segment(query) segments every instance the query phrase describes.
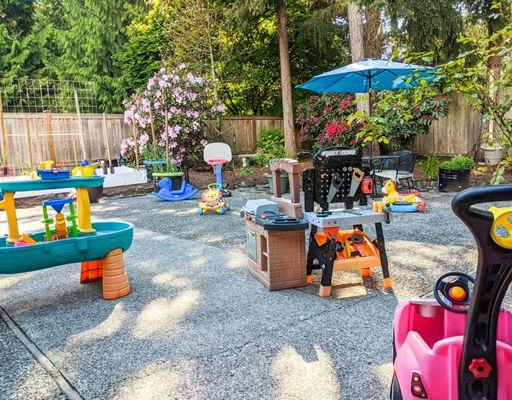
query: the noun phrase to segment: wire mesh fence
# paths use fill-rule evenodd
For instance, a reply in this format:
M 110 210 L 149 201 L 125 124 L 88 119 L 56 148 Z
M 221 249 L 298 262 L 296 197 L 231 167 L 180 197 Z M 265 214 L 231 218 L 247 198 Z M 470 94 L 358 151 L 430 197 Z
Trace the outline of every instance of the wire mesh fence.
M 67 164 L 75 164 L 85 159 L 105 158 L 110 152 L 115 153 L 119 142 L 127 133 L 121 116 L 106 116 L 99 113 L 96 87 L 93 82 L 42 80 L 28 79 L 7 84 L 0 84 L 0 164 L 7 164 L 13 174 L 32 168 L 40 162 L 49 159 Z
M 12 113 L 37 113 L 47 111 L 54 113 L 72 113 L 77 111 L 78 106 L 81 113 L 98 113 L 98 106 L 96 86 L 93 82 L 86 82 L 63 80 L 27 79 L 22 81 L 16 81 L 11 84 L 6 84 L 0 85 L 0 92 L 2 99 L 3 112 Z

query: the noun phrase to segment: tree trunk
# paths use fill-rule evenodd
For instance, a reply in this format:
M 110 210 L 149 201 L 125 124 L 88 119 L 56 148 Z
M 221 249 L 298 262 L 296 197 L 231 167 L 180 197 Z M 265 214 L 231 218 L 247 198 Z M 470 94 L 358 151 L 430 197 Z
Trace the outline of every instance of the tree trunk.
M 364 40 L 365 41 L 363 20 L 361 11 L 359 6 L 355 3 L 350 2 L 348 5 L 348 17 L 349 25 L 350 45 L 353 62 L 357 62 L 363 59 L 365 56 Z M 370 94 L 366 95 L 357 95 L 358 99 L 358 109 L 369 115 L 371 111 L 370 98 Z M 371 154 L 378 155 L 379 153 L 378 143 L 371 142 Z
M 348 3 L 348 18 L 349 24 L 350 44 L 352 59 L 353 62 L 358 62 L 364 58 L 364 41 L 363 24 L 362 15 L 359 6 L 355 3 Z
M 383 51 L 383 39 L 381 33 L 381 26 L 382 20 L 380 11 L 377 9 L 370 9 L 366 11 L 365 16 L 366 23 L 364 27 L 364 46 L 363 44 L 365 57 L 372 58 L 381 58 Z
M 278 0 L 278 20 L 279 42 L 280 60 L 281 82 L 283 113 L 283 121 L 285 145 L 285 150 L 288 156 L 293 157 L 296 155 L 297 150 L 295 133 L 294 128 L 294 122 L 292 96 L 290 67 L 288 42 L 286 4 L 285 0 Z

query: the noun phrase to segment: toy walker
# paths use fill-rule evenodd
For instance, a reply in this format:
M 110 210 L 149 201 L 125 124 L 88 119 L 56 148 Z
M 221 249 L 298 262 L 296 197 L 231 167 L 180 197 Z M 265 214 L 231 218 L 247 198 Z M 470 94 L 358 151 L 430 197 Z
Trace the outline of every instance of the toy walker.
M 394 373 L 390 396 L 392 400 L 512 400 L 512 313 L 501 308 L 502 301 L 512 279 L 512 208 L 490 208 L 489 211 L 475 207 L 476 204 L 491 202 L 512 201 L 512 185 L 474 187 L 461 192 L 452 201 L 453 211 L 467 226 L 476 240 L 479 253 L 476 278 L 457 272 L 450 272 L 439 278 L 434 287 L 435 300 L 422 299 L 409 301 L 399 305 L 395 313 L 394 330 Z
M 219 186 L 219 189 L 222 193 L 223 197 L 229 197 L 232 195 L 230 191 L 226 190 L 223 185 L 222 172 L 222 166 L 228 163 L 232 160 L 232 154 L 231 149 L 228 144 L 216 142 L 218 143 L 210 143 L 205 146 L 203 152 L 204 159 L 207 164 L 213 167 L 214 171 L 216 175 L 216 182 Z
M 393 212 L 423 212 L 426 208 L 426 202 L 421 199 L 417 190 L 414 190 L 409 193 L 399 193 L 397 189 L 397 184 L 392 180 L 386 180 L 382 188 L 382 191 L 385 195 L 382 202 L 374 202 L 374 209 L 377 209 L 386 206 Z
M 201 215 L 205 214 L 208 212 L 213 212 L 222 215 L 229 211 L 230 207 L 224 198 L 221 190 L 222 186 L 218 183 L 214 183 L 209 185 L 207 189 L 202 193 L 202 201 L 198 207 L 198 214 Z

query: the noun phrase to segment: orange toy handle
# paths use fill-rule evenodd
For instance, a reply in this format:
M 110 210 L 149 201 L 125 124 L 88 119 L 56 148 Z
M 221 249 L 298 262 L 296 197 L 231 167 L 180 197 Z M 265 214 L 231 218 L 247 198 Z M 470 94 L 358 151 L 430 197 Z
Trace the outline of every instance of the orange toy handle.
M 362 179 L 361 185 L 361 189 L 362 193 L 367 194 L 372 194 L 373 192 L 373 182 L 372 178 L 366 177 Z

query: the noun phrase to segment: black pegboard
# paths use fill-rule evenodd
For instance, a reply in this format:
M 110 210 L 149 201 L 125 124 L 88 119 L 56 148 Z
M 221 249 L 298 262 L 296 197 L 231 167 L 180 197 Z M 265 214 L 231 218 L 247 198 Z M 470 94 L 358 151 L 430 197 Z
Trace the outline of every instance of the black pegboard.
M 344 203 L 347 208 L 351 208 L 353 203 L 361 200 L 366 201 L 366 197 L 361 191 L 360 186 L 357 190 L 354 196 L 349 196 L 353 173 L 355 168 L 360 169 L 366 176 L 370 171 L 363 166 L 363 160 L 360 152 L 356 150 L 336 148 L 329 148 L 316 153 L 313 158 L 313 168 L 303 171 L 303 188 L 305 195 L 305 211 L 313 211 L 315 202 L 319 204 L 323 211 L 329 209 L 328 195 L 334 175 L 340 179 L 340 189 L 331 202 L 331 203 Z

